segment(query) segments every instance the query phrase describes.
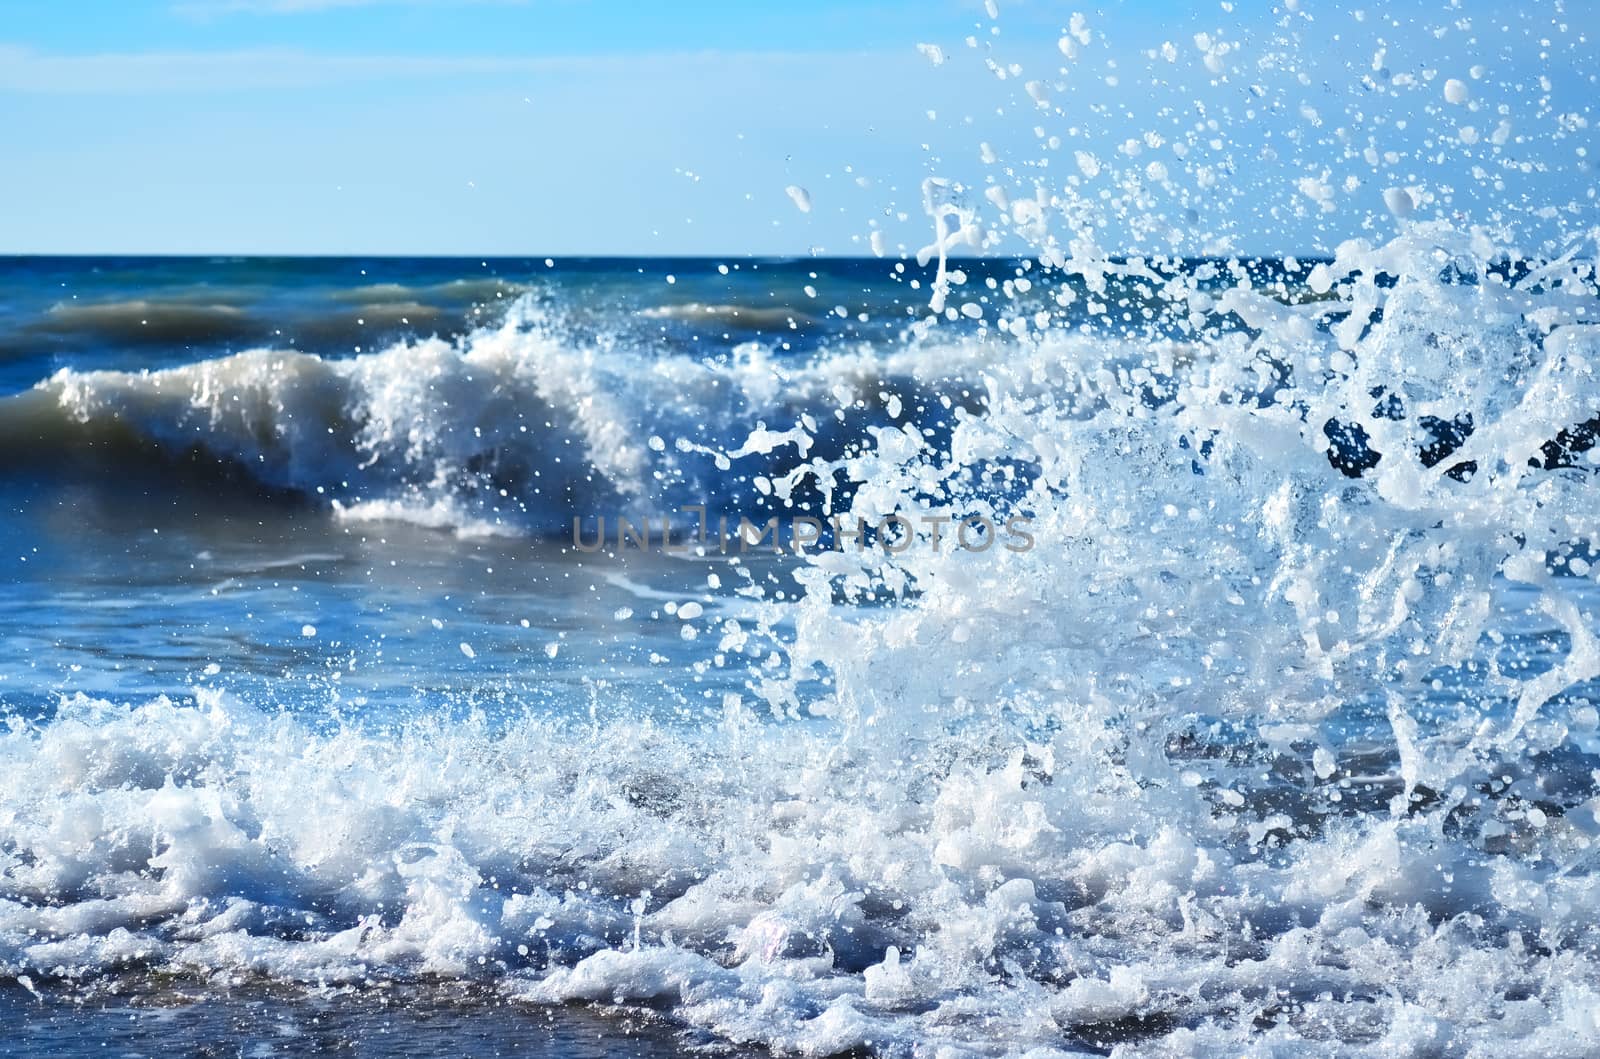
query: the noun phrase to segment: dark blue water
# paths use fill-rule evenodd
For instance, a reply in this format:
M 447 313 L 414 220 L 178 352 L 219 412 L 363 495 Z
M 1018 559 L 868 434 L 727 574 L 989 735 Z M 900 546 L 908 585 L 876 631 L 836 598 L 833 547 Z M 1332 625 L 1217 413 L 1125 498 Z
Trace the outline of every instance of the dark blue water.
M 641 552 L 587 562 L 567 547 L 567 519 L 614 516 L 614 494 L 559 507 L 546 534 L 458 535 L 458 525 L 332 519 L 328 498 L 351 499 L 348 480 L 316 475 L 319 460 L 333 466 L 376 399 L 331 408 L 285 381 L 265 398 L 269 421 L 242 424 L 244 435 L 300 430 L 309 414 L 323 417 L 329 450 L 295 454 L 300 477 L 260 475 L 233 435 L 207 425 L 239 399 L 225 382 L 172 408 L 125 404 L 63 418 L 52 394 L 30 392 L 64 370 L 122 401 L 148 372 L 191 371 L 257 350 L 334 364 L 368 357 L 379 377 L 405 378 L 404 350 L 433 340 L 462 351 L 517 309 L 539 313 L 542 340 L 591 358 L 619 352 L 648 361 L 729 363 L 745 349 L 801 364 L 827 350 L 892 348 L 903 342 L 909 308 L 924 306 L 927 271 L 875 260 L 368 259 L 0 258 L 0 402 L 0 546 L 0 620 L 10 647 L 0 665 L 0 704 L 18 716 L 47 717 L 63 695 L 85 694 L 127 701 L 219 684 L 336 725 L 351 717 L 440 710 L 567 711 L 592 697 L 584 681 L 604 672 L 611 710 L 692 719 L 745 678 L 708 676 L 698 688 L 663 678 L 650 658 L 699 659 L 706 645 L 686 643 L 654 594 L 710 597 L 705 578 L 727 561 L 692 565 Z M 448 396 L 425 393 L 404 411 L 440 437 L 488 428 L 457 420 Z M 687 405 L 682 421 L 713 436 L 753 424 L 702 422 L 727 410 L 713 380 L 706 405 Z M 665 410 L 643 399 L 634 410 L 638 445 Z M 497 426 L 517 442 L 528 434 L 516 407 Z M 1015 264 L 974 263 L 974 274 L 1011 275 Z M 269 364 L 261 379 L 269 391 L 292 372 Z M 573 404 L 548 413 L 572 420 L 587 413 Z M 378 481 L 370 496 L 393 496 L 392 482 Z M 512 490 L 537 495 L 538 481 L 525 479 Z M 617 371 L 607 381 L 626 392 L 629 380 Z M 534 366 L 544 354 L 535 347 L 520 355 Z M 535 442 L 534 458 L 557 446 Z
M 0 258 L 0 392 L 17 392 L 62 367 L 128 370 L 169 366 L 206 356 L 259 347 L 294 349 L 334 356 L 352 355 L 406 337 L 459 337 L 499 319 L 509 304 L 525 294 L 549 301 L 573 325 L 623 338 L 658 341 L 671 348 L 697 348 L 712 356 L 739 340 L 764 339 L 802 351 L 842 336 L 888 337 L 904 325 L 904 308 L 923 302 L 892 282 L 893 266 L 876 260 L 561 259 L 313 258 L 20 258 Z M 695 304 L 744 308 L 747 320 L 722 313 L 668 317 L 638 314 Z M 864 311 L 872 318 L 866 326 L 856 318 Z M 976 265 L 1004 274 L 1005 267 Z

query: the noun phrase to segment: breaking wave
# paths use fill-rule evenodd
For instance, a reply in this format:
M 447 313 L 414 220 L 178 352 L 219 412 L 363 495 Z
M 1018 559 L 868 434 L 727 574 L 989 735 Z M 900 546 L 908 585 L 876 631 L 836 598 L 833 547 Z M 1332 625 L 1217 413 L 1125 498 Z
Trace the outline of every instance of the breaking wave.
M 798 567 L 802 598 L 746 620 L 695 615 L 734 663 L 757 640 L 782 646 L 703 731 L 637 722 L 443 721 L 321 731 L 208 691 L 192 704 L 68 701 L 51 721 L 4 736 L 5 882 L 0 953 L 13 976 L 72 978 L 148 966 L 323 984 L 419 973 L 483 980 L 512 999 L 652 1004 L 726 1038 L 797 1052 L 1126 1048 L 1157 1054 L 1235 1054 L 1250 1047 L 1348 1047 L 1389 1054 L 1479 1046 L 1576 1055 L 1599 1043 L 1600 965 L 1589 944 L 1597 739 L 1593 471 L 1584 449 L 1553 465 L 1541 445 L 1594 415 L 1593 274 L 1572 261 L 1510 284 L 1448 228 L 1421 226 L 1384 248 L 1352 243 L 1316 277 L 1340 297 L 1294 305 L 1240 288 L 1221 306 L 1250 325 L 1200 347 L 1028 346 L 982 370 L 984 401 L 952 411 L 945 435 L 889 424 L 839 459 L 796 460 L 774 489 L 836 475 L 855 514 L 1010 503 L 1032 512 L 1040 546 L 1022 554 L 939 549 L 822 555 Z M 264 352 L 148 376 L 62 374 L 31 396 L 69 425 L 124 420 L 164 445 L 213 444 L 280 485 L 389 480 L 422 490 L 467 466 L 480 438 L 497 447 L 542 426 L 533 454 L 561 437 L 618 492 L 647 489 L 656 448 L 621 429 L 649 409 L 687 417 L 814 416 L 829 393 L 845 408 L 879 384 L 842 391 L 850 361 L 783 368 L 632 362 L 629 389 L 597 385 L 597 360 L 511 325 L 464 346 L 417 343 L 346 363 Z M 576 489 L 588 473 L 530 456 L 519 481 Z M 1441 459 L 1437 423 L 1468 421 Z M 849 607 L 888 591 L 898 606 Z M 423 409 L 449 408 L 450 436 Z
M 510 533 L 570 533 L 572 518 L 635 510 L 653 513 L 689 503 L 748 509 L 762 498 L 752 483 L 762 469 L 789 469 L 796 446 L 838 456 L 870 426 L 946 414 L 953 403 L 973 404 L 970 388 L 993 353 L 979 344 L 902 349 L 886 358 L 868 349 L 809 360 L 778 360 L 754 343 L 719 361 L 577 344 L 560 335 L 529 301 L 502 323 L 457 342 L 434 339 L 398 343 L 382 351 L 341 360 L 285 350 L 256 350 L 168 369 L 135 373 L 63 370 L 31 391 L 6 400 L 0 438 L 13 461 L 36 466 L 98 466 L 112 485 L 126 465 L 224 472 L 351 513 L 413 519 L 428 525 Z M 749 456 L 738 475 L 724 473 L 729 453 Z

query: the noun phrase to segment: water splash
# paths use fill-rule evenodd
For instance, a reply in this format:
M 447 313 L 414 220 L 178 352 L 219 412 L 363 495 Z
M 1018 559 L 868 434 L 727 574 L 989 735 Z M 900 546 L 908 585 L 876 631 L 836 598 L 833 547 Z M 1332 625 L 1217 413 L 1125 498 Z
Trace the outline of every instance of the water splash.
M 927 180 L 929 307 L 895 358 L 831 357 L 790 370 L 756 358 L 737 367 L 581 358 L 582 373 L 515 324 L 460 348 L 411 343 L 364 360 L 255 371 L 252 359 L 160 376 L 60 376 L 43 392 L 87 421 L 107 414 L 257 443 L 239 450 L 297 485 L 328 474 L 297 469 L 296 451 L 326 452 L 326 423 L 353 419 L 340 475 L 406 465 L 395 481 L 455 503 L 459 487 L 429 492 L 428 468 L 478 473 L 456 439 L 505 434 L 533 408 L 584 408 L 571 441 L 619 492 L 650 489 L 676 445 L 629 447 L 627 433 L 666 392 L 740 392 L 708 439 L 708 397 L 670 425 L 800 510 L 879 518 L 899 511 L 1030 516 L 1037 546 L 1025 551 L 923 545 L 900 553 L 829 551 L 793 566 L 802 591 L 714 629 L 727 653 L 756 636 L 784 645 L 700 731 L 597 720 L 404 724 L 323 732 L 218 695 L 125 708 L 76 698 L 49 724 L 6 734 L 0 960 L 14 976 L 72 978 L 146 966 L 327 984 L 415 973 L 479 979 L 521 1001 L 653 1004 L 729 1039 L 798 1054 L 1234 1054 L 1298 1051 L 1585 1054 L 1600 1044 L 1600 967 L 1592 943 L 1600 645 L 1595 637 L 1597 291 L 1591 232 L 1517 252 L 1504 224 L 1441 216 L 1439 187 L 1377 193 L 1403 221 L 1396 236 L 1339 242 L 1329 256 L 1264 269 L 1244 260 L 1108 255 L 1096 221 L 1115 210 L 1137 245 L 1159 243 L 1212 187 L 1243 196 L 1217 158 L 1242 141 L 1245 118 L 1224 129 L 1197 122 L 1190 155 L 1075 152 L 1076 177 L 974 194 L 952 175 Z M 1302 62 L 1217 33 L 1194 38 L 1200 70 L 1259 99 L 1299 98 Z M 751 431 L 826 423 L 863 401 L 876 410 L 831 448 L 741 446 Z M 953 249 L 988 246 L 1023 237 L 1033 251 L 1006 281 L 972 286 Z M 1334 223 L 1344 184 L 1319 170 L 1273 191 Z M 1359 77 L 1406 101 L 1434 80 L 1381 68 Z M 1036 78 L 1028 104 L 1059 116 L 1072 90 Z M 1079 63 L 1100 38 L 1074 18 L 1058 51 Z M 1487 94 L 1454 79 L 1430 94 L 1458 109 Z M 1235 231 L 1193 229 L 1172 241 L 1225 251 Z M 981 337 L 944 342 L 942 327 L 982 320 Z

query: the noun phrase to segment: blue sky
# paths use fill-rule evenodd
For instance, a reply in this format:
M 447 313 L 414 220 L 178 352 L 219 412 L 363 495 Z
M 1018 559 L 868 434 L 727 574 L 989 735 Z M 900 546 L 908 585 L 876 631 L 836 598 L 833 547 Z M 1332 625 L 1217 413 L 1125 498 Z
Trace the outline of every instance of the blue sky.
M 889 247 L 913 251 L 929 238 L 919 185 L 930 174 L 961 182 L 978 207 L 989 184 L 1017 195 L 1068 191 L 1105 249 L 1312 251 L 1392 221 L 1381 207 L 1385 187 L 1414 187 L 1420 209 L 1471 220 L 1565 204 L 1560 228 L 1593 222 L 1594 5 L 1542 0 L 1517 8 L 1468 0 L 1337 3 L 1309 0 L 1079 4 L 1002 0 L 993 19 L 980 0 L 744 2 L 541 0 L 11 0 L 0 28 L 0 131 L 9 149 L 0 184 L 0 252 L 592 254 L 865 253 L 870 229 L 882 227 Z M 1071 59 L 1057 45 L 1079 10 L 1090 41 Z M 1450 106 L 1440 87 L 1452 76 L 1471 86 L 1471 100 Z M 808 188 L 814 208 L 802 214 L 784 192 L 790 184 Z M 938 44 L 947 61 L 934 65 L 916 44 Z M 1365 83 L 1384 55 L 1384 89 Z M 1490 145 L 1502 122 L 1515 130 Z

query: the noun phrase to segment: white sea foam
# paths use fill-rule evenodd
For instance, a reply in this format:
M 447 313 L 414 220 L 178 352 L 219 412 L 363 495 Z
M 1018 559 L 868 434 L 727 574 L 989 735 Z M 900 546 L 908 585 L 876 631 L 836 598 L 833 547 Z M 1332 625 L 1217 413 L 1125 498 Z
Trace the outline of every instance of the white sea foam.
M 641 316 L 654 319 L 671 319 L 710 325 L 746 329 L 789 330 L 815 323 L 815 319 L 808 313 L 784 306 L 759 306 L 683 303 L 648 308 L 640 311 Z

